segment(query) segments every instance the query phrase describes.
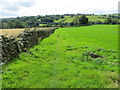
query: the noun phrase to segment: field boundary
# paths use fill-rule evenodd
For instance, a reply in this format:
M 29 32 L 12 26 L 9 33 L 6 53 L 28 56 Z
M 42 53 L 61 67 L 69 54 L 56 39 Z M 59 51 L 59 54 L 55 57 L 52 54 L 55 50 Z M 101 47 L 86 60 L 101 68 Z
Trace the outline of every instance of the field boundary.
M 38 42 L 39 41 L 40 41 L 49 36 L 53 33 L 54 33 L 54 31 L 58 28 L 53 28 L 51 29 L 43 29 L 45 30 L 38 29 L 26 30 L 21 33 L 16 37 L 12 36 L 10 37 L 8 37 L 4 35 L 0 35 L 1 50 L 0 51 L 1 53 L 0 57 L 2 62 L 6 62 L 10 60 L 14 57 L 18 55 L 19 53 L 24 52 L 28 49 L 37 44 Z

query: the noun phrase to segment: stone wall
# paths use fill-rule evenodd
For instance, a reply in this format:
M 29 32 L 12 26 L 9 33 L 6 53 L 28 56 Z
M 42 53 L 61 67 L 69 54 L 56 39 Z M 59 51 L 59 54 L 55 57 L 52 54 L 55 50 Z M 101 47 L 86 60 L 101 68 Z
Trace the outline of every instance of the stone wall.
M 14 57 L 18 55 L 20 53 L 25 51 L 31 47 L 38 43 L 38 41 L 39 41 L 47 37 L 55 31 L 55 29 L 58 29 L 56 28 L 52 29 L 48 29 L 44 30 L 36 29 L 30 30 L 26 30 L 20 34 L 16 37 L 10 36 L 12 37 L 7 37 L 4 35 L 0 35 L 0 58 L 2 62 L 5 62 L 10 60 Z

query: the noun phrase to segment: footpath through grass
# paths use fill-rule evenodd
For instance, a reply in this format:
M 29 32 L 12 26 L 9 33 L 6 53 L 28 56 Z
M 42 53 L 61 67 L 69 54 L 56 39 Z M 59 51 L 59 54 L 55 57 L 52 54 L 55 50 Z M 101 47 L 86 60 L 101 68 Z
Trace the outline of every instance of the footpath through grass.
M 89 88 L 113 88 L 118 87 L 118 57 L 117 52 L 118 44 L 118 34 L 117 25 L 93 25 L 95 26 L 78 27 L 64 28 L 60 28 L 56 30 L 54 34 L 53 34 L 49 37 L 45 39 L 37 45 L 32 48 L 26 52 L 22 53 L 17 57 L 5 65 L 3 65 L 3 77 L 2 75 L 3 81 L 2 80 L 3 86 L 3 88 Z M 100 55 L 104 57 L 105 58 L 98 58 L 94 59 L 89 56 L 88 52 L 92 52 Z

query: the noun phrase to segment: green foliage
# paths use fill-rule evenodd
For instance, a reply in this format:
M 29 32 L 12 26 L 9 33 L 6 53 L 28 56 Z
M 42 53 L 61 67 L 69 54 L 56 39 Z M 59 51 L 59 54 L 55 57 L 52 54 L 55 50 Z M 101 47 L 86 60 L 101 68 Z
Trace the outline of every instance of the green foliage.
M 94 22 L 99 21 L 104 22 L 105 19 L 106 21 L 106 17 L 101 15 L 95 15 L 93 16 L 86 16 L 89 20 L 90 21 Z
M 3 88 L 117 88 L 118 86 L 118 56 L 117 52 L 118 46 L 118 34 L 117 25 L 94 25 L 92 26 L 80 27 L 60 28 L 56 30 L 54 34 L 53 34 L 49 37 L 45 39 L 37 45 L 32 48 L 26 52 L 21 53 L 20 55 L 4 65 L 3 66 L 3 74 L 2 76 Z M 93 58 L 89 56 L 89 52 L 92 52 L 99 55 L 103 56 L 103 58 Z
M 83 26 L 88 24 L 88 18 L 84 15 L 83 15 L 79 18 L 78 22 L 79 20 L 79 25 L 83 25 Z
M 111 18 L 107 18 L 106 21 L 107 24 L 112 24 L 112 19 Z
M 118 15 L 114 14 L 106 15 L 102 15 L 86 14 L 66 14 L 64 15 L 53 15 L 39 16 L 41 15 L 35 16 L 28 16 L 13 18 L 0 19 L 0 27 L 1 29 L 12 28 L 26 28 L 39 27 L 37 28 L 42 27 L 61 27 L 76 26 L 83 25 L 84 23 L 87 24 L 91 25 L 94 24 L 119 24 L 120 22 Z M 109 17 L 112 21 L 112 22 L 108 19 Z M 87 18 L 89 19 L 89 24 L 87 19 Z M 86 17 L 83 16 L 85 15 Z M 81 19 L 83 18 L 83 20 Z M 81 21 L 82 20 L 82 23 Z
M 119 23 L 117 19 L 112 18 L 108 17 L 105 21 L 105 23 L 110 24 L 118 24 Z

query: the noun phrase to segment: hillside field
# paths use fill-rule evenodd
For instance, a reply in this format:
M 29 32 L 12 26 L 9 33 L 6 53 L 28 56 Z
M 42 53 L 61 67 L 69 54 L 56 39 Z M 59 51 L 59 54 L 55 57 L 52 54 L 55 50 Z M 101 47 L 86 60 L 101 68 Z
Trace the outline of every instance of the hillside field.
M 108 17 L 107 16 L 103 16 L 99 15 L 89 16 L 88 15 L 86 16 L 89 20 L 90 21 L 94 21 L 92 22 L 99 21 L 103 22 L 107 19 L 104 19 Z M 71 23 L 76 17 L 77 16 L 70 17 L 72 16 L 65 16 L 65 18 L 56 20 L 53 22 L 57 23 L 61 22 L 62 23 Z M 98 18 L 100 17 L 105 17 L 103 18 Z M 79 16 L 80 18 L 80 15 Z
M 2 86 L 4 88 L 117 88 L 118 86 L 118 33 L 118 25 L 94 25 L 92 26 L 78 27 L 60 28 L 56 30 L 54 34 L 40 42 L 35 46 L 27 51 L 22 53 L 18 56 L 9 62 L 4 65 L 3 65 Z M 89 56 L 90 51 L 96 54 L 100 55 L 104 58 L 93 58 Z

